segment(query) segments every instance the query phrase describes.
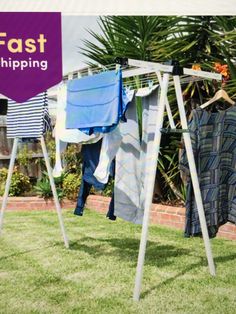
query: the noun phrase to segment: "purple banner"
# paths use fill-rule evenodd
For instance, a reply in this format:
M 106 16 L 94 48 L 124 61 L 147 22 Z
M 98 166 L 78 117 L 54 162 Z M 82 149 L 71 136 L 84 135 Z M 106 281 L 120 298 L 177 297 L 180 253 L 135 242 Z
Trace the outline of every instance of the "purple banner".
M 52 13 L 12 13 L 8 12 L 6 13 L 0 12 L 0 93 L 18 102 L 23 102 L 57 84 L 62 80 L 62 51 L 61 28 L 61 13 L 54 12 Z

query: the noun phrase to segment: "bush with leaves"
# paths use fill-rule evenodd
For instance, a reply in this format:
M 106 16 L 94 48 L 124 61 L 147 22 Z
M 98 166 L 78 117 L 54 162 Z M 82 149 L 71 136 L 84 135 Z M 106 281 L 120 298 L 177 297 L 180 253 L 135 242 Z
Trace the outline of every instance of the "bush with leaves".
M 82 169 L 82 167 L 81 146 L 79 145 L 73 144 L 69 144 L 67 147 L 67 148 L 63 154 L 63 156 L 65 163 L 65 168 L 66 172 L 80 174 Z
M 31 190 L 31 186 L 29 177 L 20 172 L 16 166 L 15 168 L 12 175 L 11 184 L 9 192 L 9 196 L 20 196 L 25 194 L 25 192 L 27 192 Z M 5 184 L 7 179 L 8 170 L 6 168 L 2 168 L 1 170 L 0 168 L 0 195 L 2 196 L 4 193 L 5 188 Z
M 71 200 L 75 200 L 76 199 L 78 195 L 78 191 L 81 184 L 81 178 L 82 178 L 81 174 L 72 173 L 68 173 L 65 177 L 63 181 L 63 192 L 66 198 L 67 198 Z
M 43 172 L 43 176 L 41 180 L 38 182 L 34 188 L 34 189 L 38 196 L 39 196 L 45 199 L 46 200 L 52 198 L 53 194 L 51 188 L 50 181 L 47 172 Z M 56 189 L 59 201 L 63 201 L 62 200 L 64 197 L 63 189 L 62 188 L 63 176 L 60 177 L 55 179 L 54 180 L 56 187 Z

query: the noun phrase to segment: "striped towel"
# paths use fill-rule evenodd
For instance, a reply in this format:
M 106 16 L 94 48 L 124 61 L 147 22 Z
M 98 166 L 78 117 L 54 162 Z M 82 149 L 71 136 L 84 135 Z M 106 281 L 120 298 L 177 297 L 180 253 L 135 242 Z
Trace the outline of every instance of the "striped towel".
M 42 135 L 47 131 L 52 129 L 50 116 L 48 110 L 48 103 L 47 92 L 43 92 L 25 102 L 21 103 L 16 103 L 15 101 L 11 100 L 8 101 L 7 119 L 7 138 L 38 138 Z

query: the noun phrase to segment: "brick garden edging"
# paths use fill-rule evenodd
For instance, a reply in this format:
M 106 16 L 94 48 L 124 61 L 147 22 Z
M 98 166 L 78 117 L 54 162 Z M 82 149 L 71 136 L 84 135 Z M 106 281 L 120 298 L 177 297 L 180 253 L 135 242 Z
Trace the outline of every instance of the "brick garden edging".
M 10 197 L 8 198 L 7 209 L 5 210 L 15 210 L 19 211 L 30 210 L 54 210 L 55 208 L 54 201 L 50 199 L 46 201 L 42 198 L 36 197 Z M 62 204 L 62 208 L 73 208 L 75 204 L 74 202 L 68 200 L 64 200 Z M 2 202 L 2 197 L 0 197 L 0 205 Z
M 152 204 L 151 213 L 151 223 L 158 224 L 175 228 L 182 230 L 184 229 L 185 213 L 185 207 L 176 207 L 159 204 Z M 55 206 L 52 200 L 45 201 L 41 198 L 37 197 L 9 197 L 8 201 L 7 210 L 54 210 Z M 86 206 L 92 210 L 102 213 L 106 213 L 109 205 L 110 199 L 111 198 L 107 197 L 96 195 L 89 195 Z M 236 225 L 228 223 L 221 227 L 218 233 L 219 237 L 236 240 Z M 74 208 L 76 203 L 65 199 L 62 204 L 62 208 Z M 0 203 L 2 202 L 2 198 L 0 196 Z
M 177 207 L 159 204 L 152 204 L 151 213 L 150 215 L 151 219 L 151 223 L 158 224 L 175 228 L 182 230 L 184 230 L 185 216 L 185 207 Z M 103 213 L 107 211 L 109 204 L 111 198 L 95 195 L 90 195 L 87 202 L 87 207 L 93 210 Z M 228 223 L 222 226 L 221 226 L 217 236 L 223 238 L 231 239 L 232 240 L 236 240 L 236 225 Z

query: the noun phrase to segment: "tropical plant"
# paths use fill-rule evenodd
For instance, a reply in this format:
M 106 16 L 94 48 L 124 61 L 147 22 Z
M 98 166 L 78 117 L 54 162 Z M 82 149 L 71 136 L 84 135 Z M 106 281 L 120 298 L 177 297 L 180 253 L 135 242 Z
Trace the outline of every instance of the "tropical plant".
M 41 197 L 45 199 L 48 199 L 52 197 L 52 193 L 50 183 L 51 182 L 47 179 L 43 178 L 38 182 L 34 188 L 35 192 Z
M 82 48 L 83 54 L 91 60 L 90 64 L 98 63 L 104 65 L 113 64 L 116 57 L 122 56 L 144 60 L 149 60 L 153 59 L 151 47 L 152 42 L 163 40 L 158 34 L 162 33 L 166 28 L 170 29 L 175 23 L 175 17 L 144 16 L 108 16 L 106 17 L 100 17 L 98 22 L 101 30 L 101 34 L 96 33 L 92 30 L 88 30 L 95 40 L 96 38 L 96 43 L 88 40 L 84 40 L 85 48 Z
M 52 198 L 53 194 L 51 188 L 50 181 L 47 172 L 46 173 L 44 170 L 42 179 L 38 182 L 34 188 L 34 189 L 37 194 L 38 195 L 46 200 Z M 61 177 L 57 178 L 54 179 L 55 185 L 56 185 L 56 189 L 59 201 L 63 201 L 62 200 L 64 197 L 64 193 L 62 187 L 64 176 L 63 178 L 63 174 Z
M 107 16 L 98 18 L 101 32 L 97 33 L 89 29 L 89 33 L 93 36 L 93 41 L 85 40 L 85 48 L 82 48 L 82 53 L 90 59 L 89 65 L 100 64 L 106 66 L 113 63 L 117 56 L 123 56 L 136 59 L 163 62 L 170 60 L 178 60 L 181 65 L 187 67 L 197 67 L 198 69 L 221 72 L 224 76 L 224 87 L 232 98 L 236 97 L 236 69 L 234 64 L 236 61 L 236 50 L 235 46 L 236 32 L 236 17 L 232 16 Z M 181 134 L 163 135 L 161 145 L 161 156 L 158 166 L 158 171 L 162 174 L 162 178 L 166 187 L 165 192 L 165 198 L 169 199 L 173 198 L 183 199 L 185 193 L 180 177 L 178 167 L 178 151 L 180 146 Z M 204 81 L 198 82 L 192 81 L 182 86 L 186 107 L 187 114 L 190 114 L 192 108 L 212 97 L 213 94 L 220 85 L 215 82 L 208 82 Z M 177 127 L 179 124 L 179 118 L 176 101 L 173 88 L 171 88 L 168 95 L 171 107 Z M 139 87 L 141 83 L 136 77 L 134 86 Z M 167 118 L 164 123 L 165 127 L 168 126 Z M 140 117 L 140 109 L 137 105 L 139 115 Z

